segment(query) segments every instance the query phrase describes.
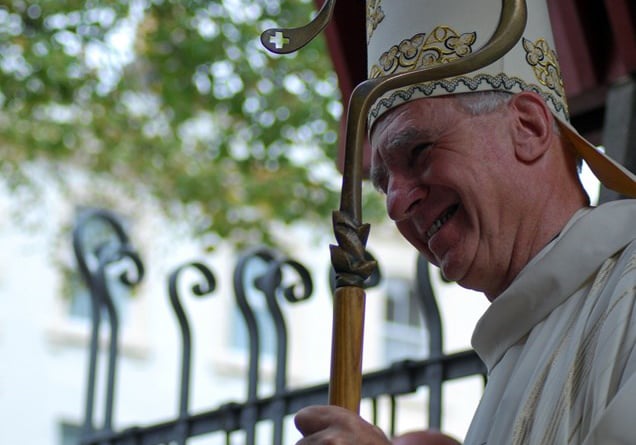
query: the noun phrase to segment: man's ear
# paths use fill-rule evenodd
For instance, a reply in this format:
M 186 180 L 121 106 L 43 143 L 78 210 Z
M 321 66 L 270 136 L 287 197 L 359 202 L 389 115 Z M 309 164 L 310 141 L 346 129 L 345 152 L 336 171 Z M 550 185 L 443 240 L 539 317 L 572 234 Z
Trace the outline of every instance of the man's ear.
M 515 153 L 517 158 L 523 162 L 530 163 L 535 161 L 545 154 L 550 147 L 552 142 L 553 132 L 553 117 L 551 111 L 540 96 L 535 93 L 529 92 L 523 92 L 514 95 L 509 103 L 511 112 L 513 113 L 513 137 L 515 145 Z

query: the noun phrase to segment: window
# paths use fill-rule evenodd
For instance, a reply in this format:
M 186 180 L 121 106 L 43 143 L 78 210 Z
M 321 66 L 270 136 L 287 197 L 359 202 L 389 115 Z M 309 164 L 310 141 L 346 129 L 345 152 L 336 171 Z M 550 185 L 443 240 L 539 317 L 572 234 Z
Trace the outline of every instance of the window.
M 244 287 L 245 295 L 249 305 L 255 316 L 258 328 L 260 353 L 266 356 L 274 356 L 276 348 L 276 336 L 273 322 L 267 306 L 266 297 L 255 285 L 255 280 L 260 276 L 264 274 L 267 269 L 268 264 L 262 259 L 256 257 L 251 259 L 245 264 L 244 275 Z M 244 355 L 249 349 L 249 336 L 246 323 L 237 303 L 232 309 L 230 328 L 230 344 L 231 348 Z
M 80 440 L 81 431 L 81 427 L 77 425 L 65 422 L 61 422 L 59 430 L 59 445 L 77 445 Z
M 90 292 L 80 274 L 79 270 L 76 269 L 68 272 L 67 281 L 70 297 L 68 308 L 68 314 L 72 319 L 90 321 L 92 316 L 92 304 Z M 118 275 L 121 271 L 119 267 L 111 267 L 107 272 L 108 288 L 119 318 L 120 323 L 124 323 L 127 317 L 127 310 L 131 293 L 131 289 L 121 282 Z M 106 308 L 102 306 L 102 319 L 107 319 Z
M 58 265 L 59 280 L 58 291 L 60 298 L 56 300 L 55 314 L 48 329 L 49 340 L 58 345 L 75 347 L 87 345 L 92 331 L 92 297 L 81 273 L 77 262 L 73 257 L 72 249 L 59 249 L 66 254 L 59 258 Z M 146 320 L 147 304 L 141 288 L 123 283 L 120 278 L 125 274 L 132 282 L 138 281 L 140 269 L 130 257 L 126 256 L 120 260 L 107 265 L 105 271 L 105 281 L 115 308 L 120 330 L 119 334 L 121 341 L 121 353 L 139 358 L 146 357 L 149 348 Z M 124 225 L 112 215 L 105 211 L 92 215 L 88 215 L 80 235 L 86 267 L 96 272 L 98 267 L 98 261 L 95 250 L 99 247 L 115 240 L 119 245 L 114 225 Z M 100 319 L 100 342 L 109 340 L 111 333 L 107 308 L 102 304 Z M 82 214 L 83 208 L 78 210 L 78 222 Z M 112 224 L 107 219 L 113 219 Z
M 262 304 L 250 304 L 254 313 L 258 327 L 260 353 L 269 356 L 275 355 L 276 341 L 274 327 L 263 296 Z M 245 353 L 249 350 L 249 336 L 246 324 L 243 316 L 238 306 L 233 306 L 231 327 L 232 331 L 231 340 L 231 347 L 238 352 Z
M 394 278 L 388 277 L 386 281 L 386 289 L 384 335 L 384 359 L 387 364 L 406 359 L 422 359 L 428 355 L 427 334 L 421 320 L 421 314 L 411 281 L 401 278 Z
M 90 321 L 92 312 L 91 296 L 77 265 L 73 265 L 66 273 L 66 285 L 69 298 L 68 313 L 71 318 L 78 320 L 86 320 Z M 90 219 L 84 226 L 82 240 L 86 254 L 87 267 L 92 270 L 97 270 L 98 261 L 94 253 L 99 246 L 112 242 L 118 242 L 112 227 L 100 219 Z M 131 296 L 131 288 L 120 281 L 120 275 L 130 268 L 135 267 L 129 264 L 130 260 L 125 259 L 120 262 L 108 265 L 106 269 L 106 277 L 108 289 L 121 323 L 125 323 L 127 312 L 128 300 Z M 102 317 L 107 316 L 105 307 L 102 307 Z

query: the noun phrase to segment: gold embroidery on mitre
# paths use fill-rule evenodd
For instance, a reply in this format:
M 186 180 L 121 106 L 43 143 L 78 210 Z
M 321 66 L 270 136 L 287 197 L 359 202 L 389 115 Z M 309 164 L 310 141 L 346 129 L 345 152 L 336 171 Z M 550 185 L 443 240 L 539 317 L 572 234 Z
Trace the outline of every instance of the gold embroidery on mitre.
M 368 115 L 370 123 L 374 122 L 380 115 L 398 105 L 417 98 L 430 97 L 438 93 L 445 94 L 456 94 L 462 92 L 473 92 L 483 90 L 489 90 L 506 91 L 511 93 L 523 91 L 532 91 L 540 95 L 558 114 L 562 114 L 567 120 L 569 115 L 566 102 L 554 92 L 541 88 L 535 84 L 529 84 L 523 79 L 501 73 L 494 75 L 479 73 L 475 75 L 466 75 L 453 77 L 436 81 L 412 85 L 394 90 L 378 100 L 371 108 Z
M 382 21 L 385 17 L 385 15 L 381 5 L 382 0 L 369 0 L 367 8 L 367 44 L 370 40 L 372 35 L 377 27 Z
M 526 53 L 526 60 L 532 68 L 537 79 L 541 84 L 554 91 L 561 97 L 565 97 L 564 88 L 556 52 L 552 50 L 544 39 L 539 39 L 534 42 L 532 42 L 523 37 L 523 46 Z
M 409 72 L 423 67 L 451 62 L 472 53 L 472 46 L 476 40 L 476 32 L 471 32 L 459 34 L 448 26 L 437 26 L 430 34 L 420 33 L 393 46 L 380 56 L 378 63 L 373 65 L 370 70 L 369 78 L 375 78 L 399 72 Z

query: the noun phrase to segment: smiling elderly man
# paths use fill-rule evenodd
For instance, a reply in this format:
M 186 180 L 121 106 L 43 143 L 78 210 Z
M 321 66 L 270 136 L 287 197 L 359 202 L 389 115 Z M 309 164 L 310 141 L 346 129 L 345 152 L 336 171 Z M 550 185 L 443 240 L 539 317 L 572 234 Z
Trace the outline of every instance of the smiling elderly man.
M 601 181 L 627 195 L 636 196 L 636 177 L 596 150 L 567 124 L 567 108 L 544 0 L 528 1 L 528 23 L 521 41 L 499 61 L 477 72 L 391 91 L 377 101 L 369 116 L 372 149 L 372 178 L 377 188 L 386 194 L 387 209 L 402 235 L 449 279 L 465 287 L 482 291 L 492 303 L 480 320 L 473 335 L 473 346 L 488 368 L 488 383 L 466 438 L 466 444 L 633 444 L 636 436 L 636 256 L 636 203 L 629 199 L 592 208 L 578 177 L 578 165 L 583 157 Z M 369 73 L 372 78 L 447 63 L 465 56 L 485 43 L 498 23 L 501 0 L 450 1 L 446 0 L 377 0 L 368 2 Z M 378 429 L 351 412 L 335 407 L 309 407 L 297 413 L 296 424 L 305 437 L 298 444 L 387 444 L 391 441 Z M 450 444 L 453 440 L 433 431 L 396 438 L 395 443 Z
M 373 128 L 373 179 L 378 188 L 386 193 L 388 213 L 404 237 L 442 271 L 445 277 L 465 287 L 482 291 L 492 300 L 508 287 L 521 270 L 562 228 L 574 213 L 589 202 L 578 178 L 575 155 L 563 143 L 553 128 L 554 118 L 543 100 L 536 93 L 524 92 L 513 95 L 506 93 L 474 93 L 477 97 L 450 96 L 416 100 L 403 105 L 384 116 Z M 493 111 L 476 113 L 472 111 L 488 101 Z M 495 94 L 501 103 L 494 101 Z

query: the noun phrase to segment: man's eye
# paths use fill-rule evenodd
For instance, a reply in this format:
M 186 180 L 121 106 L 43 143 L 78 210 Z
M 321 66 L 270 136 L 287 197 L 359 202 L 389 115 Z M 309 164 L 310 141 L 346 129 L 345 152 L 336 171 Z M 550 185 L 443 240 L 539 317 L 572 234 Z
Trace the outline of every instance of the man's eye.
M 410 161 L 413 162 L 417 160 L 420 155 L 426 152 L 431 148 L 432 144 L 433 143 L 424 143 L 416 145 L 411 149 L 410 156 Z

